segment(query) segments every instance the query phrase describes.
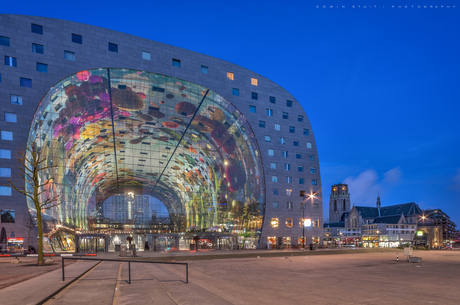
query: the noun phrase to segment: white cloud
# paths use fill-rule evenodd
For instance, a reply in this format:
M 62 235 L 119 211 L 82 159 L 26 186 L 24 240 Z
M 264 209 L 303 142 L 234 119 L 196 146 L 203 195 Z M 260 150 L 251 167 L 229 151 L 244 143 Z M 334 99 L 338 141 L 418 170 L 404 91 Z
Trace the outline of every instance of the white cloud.
M 382 186 L 378 183 L 379 177 L 375 170 L 366 170 L 360 174 L 356 177 L 349 177 L 345 179 L 343 183 L 348 184 L 350 194 L 351 204 L 360 205 L 375 205 L 376 199 L 378 192 L 382 190 Z
M 384 182 L 391 184 L 395 184 L 399 182 L 401 180 L 402 174 L 400 167 L 396 167 L 384 173 Z

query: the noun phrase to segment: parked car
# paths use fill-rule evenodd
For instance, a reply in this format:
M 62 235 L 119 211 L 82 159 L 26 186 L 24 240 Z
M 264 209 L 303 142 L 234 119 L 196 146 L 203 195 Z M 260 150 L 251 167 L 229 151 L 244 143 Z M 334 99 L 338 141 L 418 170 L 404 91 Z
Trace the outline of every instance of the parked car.
M 447 244 L 445 248 L 447 250 L 452 250 L 453 248 L 452 249 L 452 244 Z

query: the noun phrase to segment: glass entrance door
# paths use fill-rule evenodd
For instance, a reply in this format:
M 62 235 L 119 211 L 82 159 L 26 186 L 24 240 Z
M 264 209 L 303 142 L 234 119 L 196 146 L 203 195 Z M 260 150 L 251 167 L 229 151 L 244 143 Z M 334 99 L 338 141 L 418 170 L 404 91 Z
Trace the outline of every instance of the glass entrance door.
M 84 253 L 88 253 L 105 252 L 105 239 L 104 237 L 96 236 L 79 236 L 79 247 L 78 252 Z

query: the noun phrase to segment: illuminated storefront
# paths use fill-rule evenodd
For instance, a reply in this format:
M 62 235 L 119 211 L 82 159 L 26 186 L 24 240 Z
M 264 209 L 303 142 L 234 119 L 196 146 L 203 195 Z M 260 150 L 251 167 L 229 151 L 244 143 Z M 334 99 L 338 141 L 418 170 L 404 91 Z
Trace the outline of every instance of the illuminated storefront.
M 45 211 L 48 222 L 46 233 L 50 246 L 66 251 L 75 248 L 75 234 L 85 234 L 79 245 L 111 250 L 126 240 L 127 235 L 135 235 L 135 243 L 141 251 L 150 234 L 188 233 L 191 228 L 200 233 L 215 227 L 219 233 L 237 235 L 241 246 L 252 248 L 258 245 L 264 216 L 265 188 L 261 157 L 256 139 L 248 122 L 238 109 L 218 94 L 196 84 L 164 75 L 124 69 L 97 69 L 79 72 L 64 79 L 50 89 L 37 108 L 29 134 L 29 146 L 35 139 L 47 160 L 47 165 L 59 165 L 41 173 L 40 179 L 44 181 L 53 178 L 42 195 L 42 199 L 58 196 L 59 206 Z M 107 234 L 103 245 L 97 234 Z M 162 248 L 168 248 L 172 242 L 167 239 L 163 244 Z M 223 248 L 235 241 L 220 241 Z M 205 246 L 214 245 L 216 241 L 206 242 L 202 239 Z M 29 207 L 33 209 L 33 203 L 28 201 Z M 94 240 L 87 235 L 94 234 Z

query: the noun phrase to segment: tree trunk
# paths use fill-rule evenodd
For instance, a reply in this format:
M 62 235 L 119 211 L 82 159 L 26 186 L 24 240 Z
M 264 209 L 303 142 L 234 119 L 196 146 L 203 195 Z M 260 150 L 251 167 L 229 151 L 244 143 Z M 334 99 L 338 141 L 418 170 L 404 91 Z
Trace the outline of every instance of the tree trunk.
M 42 219 L 41 210 L 39 209 L 37 209 L 37 219 L 38 239 L 38 265 L 44 265 L 44 261 L 43 244 L 43 236 Z

